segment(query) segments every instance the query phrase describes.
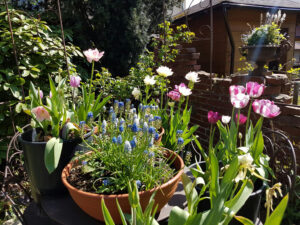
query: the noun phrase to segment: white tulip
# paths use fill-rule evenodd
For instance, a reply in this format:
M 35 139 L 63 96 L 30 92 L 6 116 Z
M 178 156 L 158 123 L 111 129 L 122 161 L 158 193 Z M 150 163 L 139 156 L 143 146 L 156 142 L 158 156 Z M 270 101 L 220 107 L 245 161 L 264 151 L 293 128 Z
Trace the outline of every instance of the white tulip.
M 144 79 L 144 83 L 147 85 L 153 85 L 157 82 L 156 81 L 154 76 L 150 77 L 148 74 Z
M 198 73 L 196 72 L 190 72 L 186 74 L 185 79 L 186 79 L 193 82 L 194 83 L 199 82 L 199 80 Z
M 192 94 L 192 93 L 191 89 L 185 87 L 179 86 L 179 93 L 184 96 L 188 96 Z
M 140 89 L 139 89 L 135 87 L 132 92 L 132 94 L 136 100 L 138 100 L 140 95 L 141 95 L 141 93 Z
M 169 68 L 165 66 L 160 66 L 156 71 L 160 76 L 167 77 L 173 75 L 173 73 L 172 69 Z
M 223 125 L 224 124 L 228 124 L 230 122 L 231 118 L 232 117 L 223 115 L 221 120 L 222 120 Z

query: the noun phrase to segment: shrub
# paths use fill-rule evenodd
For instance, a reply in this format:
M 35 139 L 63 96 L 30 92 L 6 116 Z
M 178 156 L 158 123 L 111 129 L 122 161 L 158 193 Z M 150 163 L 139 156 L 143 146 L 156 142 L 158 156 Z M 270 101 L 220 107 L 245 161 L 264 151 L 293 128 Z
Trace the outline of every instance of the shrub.
M 10 136 L 14 131 L 11 125 L 11 120 L 15 120 L 16 124 L 21 126 L 26 124 L 28 121 L 24 115 L 15 117 L 15 113 L 21 113 L 24 104 L 19 103 L 22 98 L 22 84 L 24 87 L 25 97 L 28 93 L 30 80 L 48 94 L 48 82 L 44 81 L 48 79 L 48 74 L 52 76 L 57 80 L 68 75 L 65 69 L 65 62 L 62 41 L 57 35 L 53 35 L 51 30 L 44 21 L 30 17 L 25 12 L 14 10 L 10 10 L 12 24 L 15 42 L 18 54 L 19 68 L 22 77 L 19 77 L 17 68 L 14 57 L 12 43 L 6 11 L 0 12 L 0 70 L 0 123 L 1 127 L 0 132 L 0 137 Z M 75 56 L 83 56 L 79 48 L 71 44 L 67 44 L 66 48 L 67 50 L 69 64 L 71 73 L 76 73 L 75 66 L 69 61 Z M 0 142 L 0 149 L 6 150 L 6 143 Z

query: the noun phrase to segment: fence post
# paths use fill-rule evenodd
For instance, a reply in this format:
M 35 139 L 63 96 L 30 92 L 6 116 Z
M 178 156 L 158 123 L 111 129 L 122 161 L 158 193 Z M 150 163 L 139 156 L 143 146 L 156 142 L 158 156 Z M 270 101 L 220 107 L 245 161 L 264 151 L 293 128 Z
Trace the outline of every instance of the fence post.
M 299 90 L 300 85 L 300 81 L 294 81 L 294 85 L 293 98 L 293 104 L 298 105 Z

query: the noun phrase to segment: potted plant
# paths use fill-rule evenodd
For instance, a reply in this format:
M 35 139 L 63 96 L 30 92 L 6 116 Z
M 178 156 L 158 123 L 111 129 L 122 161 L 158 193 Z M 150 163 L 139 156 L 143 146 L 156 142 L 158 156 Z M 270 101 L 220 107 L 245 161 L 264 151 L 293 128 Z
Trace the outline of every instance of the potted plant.
M 264 143 L 262 132 L 263 118 L 274 118 L 280 114 L 280 108 L 270 101 L 262 99 L 261 100 L 255 99 L 261 96 L 264 90 L 264 85 L 253 82 L 247 82 L 246 87 L 232 85 L 230 88 L 230 97 L 233 108 L 231 117 L 225 115 L 221 116 L 218 112 L 209 111 L 208 115 L 208 119 L 211 124 L 211 131 L 210 136 L 209 149 L 213 149 L 219 162 L 226 167 L 234 159 L 238 157 L 240 164 L 238 176 L 234 180 L 236 189 L 240 185 L 240 181 L 246 177 L 252 180 L 256 187 L 244 206 L 239 213 L 247 212 L 245 216 L 255 222 L 258 214 L 258 210 L 264 187 L 262 181 L 268 181 L 269 175 L 273 174 L 268 164 L 269 157 L 263 153 Z M 208 179 L 209 173 L 203 173 L 201 167 L 197 164 L 197 168 L 192 170 L 195 176 L 199 176 L 202 174 L 203 179 Z M 199 142 L 196 141 L 206 163 L 206 168 L 210 168 L 210 159 L 204 151 Z M 260 118 L 254 126 L 250 120 L 251 110 L 253 108 L 254 112 L 260 115 Z M 215 133 L 214 123 L 218 127 L 220 138 L 216 145 L 214 145 L 214 131 Z M 246 107 L 250 101 L 247 117 L 239 111 Z M 244 132 L 240 129 L 245 128 Z
M 279 49 L 282 42 L 287 39 L 280 32 L 280 28 L 286 17 L 286 14 L 281 14 L 280 9 L 277 14 L 271 14 L 267 13 L 264 23 L 262 23 L 262 17 L 261 20 L 261 25 L 258 27 L 251 28 L 250 33 L 242 35 L 242 40 L 244 45 L 241 49 L 241 54 L 246 57 L 248 61 L 254 62 L 258 65 L 256 69 L 249 74 L 255 76 L 264 76 L 266 71 L 264 67 L 269 61 L 274 60 L 278 57 Z
M 37 90 L 31 82 L 29 96 L 31 101 L 30 105 L 26 111 L 32 118 L 32 130 L 25 132 L 18 137 L 18 139 L 22 147 L 24 154 L 25 167 L 29 177 L 33 196 L 35 201 L 39 201 L 39 195 L 54 194 L 65 190 L 60 179 L 60 175 L 62 170 L 72 157 L 76 145 L 81 142 L 79 129 L 76 125 L 72 123 L 71 117 L 69 116 L 70 110 L 68 109 L 64 94 L 65 83 L 66 79 L 62 79 L 56 87 L 51 77 L 49 75 L 50 88 L 51 90 L 50 95 L 43 99 L 43 92 L 38 88 Z
M 157 191 L 155 199 L 158 212 L 165 205 L 175 192 L 182 173 L 184 165 L 182 160 L 176 153 L 158 146 L 153 143 L 160 137 L 157 131 L 161 126 L 161 119 L 158 115 L 159 111 L 158 107 L 151 105 L 147 105 L 139 104 L 139 111 L 134 108 L 129 109 L 130 105 L 115 101 L 113 105 L 109 110 L 107 116 L 103 115 L 104 120 L 96 123 L 98 125 L 99 135 L 94 135 L 92 143 L 86 143 L 89 147 L 91 151 L 78 157 L 65 167 L 62 173 L 62 181 L 69 191 L 71 196 L 81 209 L 91 216 L 99 220 L 104 221 L 103 214 L 99 202 L 102 198 L 107 203 L 108 209 L 117 223 L 121 223 L 121 219 L 117 211 L 117 198 L 123 211 L 129 213 L 130 209 L 127 192 L 128 182 L 135 180 L 138 186 L 142 207 L 145 208 L 153 192 Z

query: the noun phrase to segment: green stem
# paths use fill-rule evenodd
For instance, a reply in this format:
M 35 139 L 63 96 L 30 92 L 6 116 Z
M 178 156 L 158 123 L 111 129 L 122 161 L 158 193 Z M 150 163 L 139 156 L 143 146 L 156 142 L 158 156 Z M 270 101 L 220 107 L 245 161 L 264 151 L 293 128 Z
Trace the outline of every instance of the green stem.
M 163 103 L 163 99 L 164 93 L 163 89 L 161 89 L 161 94 L 160 107 L 162 110 Z
M 237 142 L 239 131 L 239 123 L 240 113 L 240 109 L 238 109 L 238 115 L 236 123 L 237 123 L 237 129 L 234 139 L 235 137 L 234 142 L 234 146 L 233 144 L 234 148 L 235 153 L 236 151 Z
M 145 93 L 146 95 L 145 102 L 142 104 L 147 105 L 148 100 L 149 96 L 148 98 L 149 92 L 149 85 L 146 85 Z
M 245 136 L 247 134 L 249 126 L 250 120 L 251 110 L 252 106 L 251 108 L 253 100 L 252 98 L 251 98 L 249 107 L 247 117 L 246 127 L 245 130 Z M 246 144 L 246 137 L 245 139 L 245 146 Z
M 92 61 L 92 68 L 90 81 L 89 92 L 89 102 L 90 100 L 92 86 L 92 83 L 94 71 L 94 61 Z

